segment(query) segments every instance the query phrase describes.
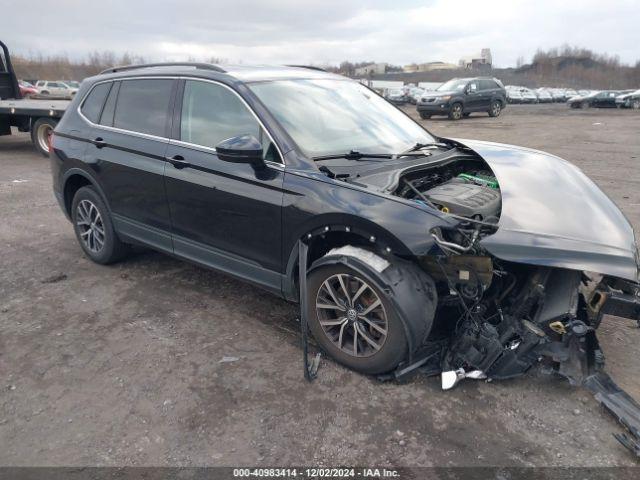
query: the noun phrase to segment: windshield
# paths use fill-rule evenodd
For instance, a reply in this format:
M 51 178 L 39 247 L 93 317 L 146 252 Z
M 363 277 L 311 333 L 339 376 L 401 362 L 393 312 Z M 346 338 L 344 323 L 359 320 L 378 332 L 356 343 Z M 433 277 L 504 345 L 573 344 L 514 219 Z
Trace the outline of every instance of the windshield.
M 347 153 L 352 150 L 364 153 L 399 153 L 419 143 L 430 143 L 436 141 L 430 134 L 392 105 L 378 95 L 359 83 L 347 80 L 284 80 L 255 83 L 248 85 L 287 131 L 303 152 L 310 157 Z
M 461 91 L 464 89 L 468 82 L 467 80 L 453 79 L 439 86 L 435 91 Z

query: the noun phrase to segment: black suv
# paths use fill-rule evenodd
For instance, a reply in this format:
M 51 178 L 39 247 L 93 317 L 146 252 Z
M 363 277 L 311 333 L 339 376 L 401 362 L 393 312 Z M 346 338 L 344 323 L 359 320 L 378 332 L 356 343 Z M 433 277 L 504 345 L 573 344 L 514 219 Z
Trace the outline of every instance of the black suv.
M 592 284 L 604 290 L 611 281 L 621 296 L 637 287 L 638 269 L 633 231 L 621 212 L 591 181 L 569 163 L 542 152 L 496 144 L 438 138 L 367 87 L 343 77 L 305 67 L 221 67 L 205 64 L 117 67 L 85 81 L 53 133 L 51 155 L 54 192 L 87 257 L 103 265 L 124 258 L 131 244 L 140 244 L 235 276 L 307 306 L 303 315 L 320 346 L 341 363 L 365 373 L 382 373 L 428 357 L 455 379 L 471 368 L 492 379 L 520 375 L 546 355 L 572 362 L 588 348 L 574 348 L 561 356 L 548 342 L 569 339 L 552 333 L 580 322 L 597 326 L 599 309 L 607 302 L 577 301 L 583 271 L 603 274 Z
M 417 109 L 422 119 L 427 119 L 434 115 L 446 115 L 453 120 L 458 120 L 469 115 L 473 112 L 486 112 L 492 117 L 497 117 L 506 105 L 506 91 L 500 80 L 493 78 L 457 78 L 444 83 L 433 92 L 425 92 L 418 101 Z

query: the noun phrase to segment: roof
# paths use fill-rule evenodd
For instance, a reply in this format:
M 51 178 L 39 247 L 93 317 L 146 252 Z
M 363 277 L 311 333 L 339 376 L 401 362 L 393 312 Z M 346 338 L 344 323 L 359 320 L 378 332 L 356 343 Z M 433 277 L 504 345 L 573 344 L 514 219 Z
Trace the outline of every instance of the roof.
M 247 82 L 283 79 L 345 79 L 345 77 L 327 72 L 316 67 L 306 66 L 281 66 L 259 65 L 218 65 L 202 63 L 175 63 L 132 65 L 120 67 L 114 67 L 101 72 L 100 76 L 106 75 L 117 77 L 157 75 L 183 75 L 210 78 L 231 77 L 242 82 Z

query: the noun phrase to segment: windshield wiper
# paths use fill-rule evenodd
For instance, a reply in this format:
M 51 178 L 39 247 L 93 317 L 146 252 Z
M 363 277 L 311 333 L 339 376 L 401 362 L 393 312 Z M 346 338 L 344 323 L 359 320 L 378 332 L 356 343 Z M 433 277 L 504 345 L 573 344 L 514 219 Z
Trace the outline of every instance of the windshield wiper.
M 390 159 L 394 158 L 394 154 L 384 154 L 364 153 L 353 150 L 347 153 L 328 155 L 312 157 L 313 161 L 328 160 L 335 159 L 339 159 L 343 158 L 349 160 L 354 160 L 358 161 L 364 158 L 371 158 Z

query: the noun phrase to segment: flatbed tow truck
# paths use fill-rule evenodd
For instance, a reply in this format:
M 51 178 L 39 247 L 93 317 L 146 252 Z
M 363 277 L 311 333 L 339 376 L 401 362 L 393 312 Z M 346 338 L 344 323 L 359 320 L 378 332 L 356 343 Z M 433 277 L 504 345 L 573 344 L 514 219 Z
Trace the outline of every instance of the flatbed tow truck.
M 29 99 L 22 98 L 7 46 L 0 40 L 0 136 L 12 134 L 11 127 L 15 127 L 22 132 L 30 132 L 32 141 L 37 151 L 44 156 L 49 156 L 49 137 L 71 101 L 67 100 Z

